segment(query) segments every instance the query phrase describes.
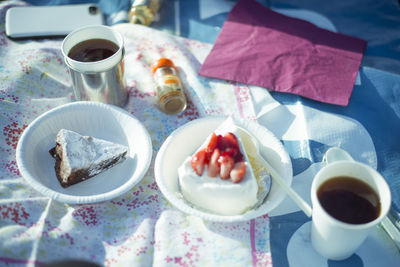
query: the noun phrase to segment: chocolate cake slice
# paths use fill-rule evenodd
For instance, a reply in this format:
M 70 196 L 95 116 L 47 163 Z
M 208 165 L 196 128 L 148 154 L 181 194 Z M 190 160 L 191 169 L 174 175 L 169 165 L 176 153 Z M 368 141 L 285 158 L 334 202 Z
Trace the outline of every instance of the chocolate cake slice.
M 58 133 L 55 140 L 56 146 L 49 151 L 51 155 L 55 158 L 55 169 L 56 175 L 62 187 L 67 187 L 90 178 L 104 171 L 125 160 L 128 148 L 125 146 L 89 136 L 83 136 L 75 132 L 65 129 L 61 129 Z

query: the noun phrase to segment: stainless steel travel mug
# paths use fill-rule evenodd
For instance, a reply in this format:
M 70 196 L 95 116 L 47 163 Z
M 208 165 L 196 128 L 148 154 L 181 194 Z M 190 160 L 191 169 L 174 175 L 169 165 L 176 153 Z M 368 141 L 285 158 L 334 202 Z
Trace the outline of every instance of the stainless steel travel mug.
M 76 100 L 95 101 L 114 105 L 122 107 L 126 104 L 128 98 L 128 94 L 124 77 L 124 45 L 122 36 L 116 31 L 107 26 L 95 25 L 97 26 L 89 26 L 78 29 L 70 33 L 64 40 L 62 46 L 62 52 L 64 56 L 64 60 L 69 69 L 72 80 L 74 93 Z M 108 40 L 118 45 L 118 50 L 112 56 L 98 61 L 86 62 L 74 60 L 68 56 L 70 50 L 79 43 L 91 39 L 103 39 Z

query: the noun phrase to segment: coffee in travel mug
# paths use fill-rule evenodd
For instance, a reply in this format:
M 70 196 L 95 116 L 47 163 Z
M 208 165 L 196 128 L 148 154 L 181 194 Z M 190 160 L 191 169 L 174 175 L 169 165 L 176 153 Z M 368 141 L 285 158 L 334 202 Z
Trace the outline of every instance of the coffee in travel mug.
M 74 93 L 76 100 L 93 101 L 116 105 L 121 107 L 125 105 L 128 98 L 128 94 L 124 77 L 124 44 L 122 35 L 110 27 L 101 25 L 87 26 L 73 31 L 66 36 L 62 44 L 62 52 L 65 62 L 69 69 L 72 80 Z
M 332 260 L 343 260 L 351 256 L 365 240 L 372 229 L 384 219 L 391 205 L 391 195 L 389 187 L 385 180 L 376 170 L 365 164 L 351 160 L 340 160 L 326 165 L 318 172 L 313 181 L 311 191 L 311 198 L 313 206 L 311 236 L 311 241 L 314 248 L 320 255 Z M 367 200 L 371 205 L 367 204 Z

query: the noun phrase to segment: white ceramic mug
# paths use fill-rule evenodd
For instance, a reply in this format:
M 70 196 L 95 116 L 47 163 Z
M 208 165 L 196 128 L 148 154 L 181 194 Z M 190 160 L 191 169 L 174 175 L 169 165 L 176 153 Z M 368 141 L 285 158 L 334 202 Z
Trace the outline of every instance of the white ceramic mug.
M 311 198 L 313 207 L 312 218 L 311 240 L 314 248 L 319 254 L 329 259 L 336 260 L 342 260 L 348 258 L 354 253 L 367 237 L 371 229 L 377 225 L 386 215 L 391 205 L 391 195 L 389 187 L 385 180 L 376 170 L 365 164 L 350 160 L 342 160 L 329 163 L 318 172 L 313 181 L 311 189 Z M 321 205 L 318 199 L 317 194 L 318 188 L 326 181 L 337 176 L 349 176 L 361 180 L 369 185 L 377 194 L 380 200 L 381 207 L 379 216 L 372 221 L 362 224 L 351 224 L 340 221 L 329 215 Z

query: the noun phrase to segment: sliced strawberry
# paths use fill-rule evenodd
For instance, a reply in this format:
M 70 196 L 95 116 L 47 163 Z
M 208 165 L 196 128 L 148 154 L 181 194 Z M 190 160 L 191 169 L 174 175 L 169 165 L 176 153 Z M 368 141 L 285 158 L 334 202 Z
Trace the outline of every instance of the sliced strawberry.
M 205 149 L 203 149 L 194 154 L 191 160 L 191 165 L 192 169 L 196 172 L 197 175 L 201 176 L 204 170 L 205 160 L 206 156 L 206 152 Z
M 228 147 L 225 151 L 225 152 L 230 154 L 233 158 L 235 158 L 239 151 L 238 150 L 238 149 L 232 147 Z
M 217 135 L 217 147 L 222 151 L 226 149 L 226 145 L 227 145 L 225 141 L 223 136 L 221 135 Z
M 208 164 L 210 162 L 211 158 L 212 155 L 214 151 L 218 144 L 218 138 L 216 134 L 214 133 L 212 133 L 209 139 L 209 141 L 205 149 L 206 153 L 206 158 L 205 163 Z
M 220 172 L 220 165 L 218 161 L 218 160 L 220 156 L 220 150 L 217 148 L 216 148 L 213 153 L 209 162 L 208 166 L 207 173 L 209 177 L 217 177 Z
M 208 145 L 207 143 L 206 150 L 209 151 L 215 151 L 213 150 L 217 147 L 218 141 L 217 135 L 213 132 L 210 137 L 209 140 Z
M 239 183 L 244 177 L 246 172 L 246 165 L 242 160 L 241 162 L 237 162 L 234 166 L 230 173 L 230 177 L 231 181 L 235 183 Z
M 243 157 L 242 153 L 241 153 L 239 148 L 230 147 L 226 149 L 225 152 L 229 153 L 233 158 L 235 162 L 243 161 Z
M 220 163 L 220 175 L 221 179 L 229 179 L 231 170 L 233 169 L 235 162 L 234 164 L 234 160 L 231 155 L 228 154 L 230 153 L 223 152 L 219 158 L 218 162 Z
M 233 133 L 229 132 L 224 135 L 224 140 L 225 138 L 226 143 L 228 143 L 228 147 L 239 148 L 239 144 L 237 139 L 235 135 Z

